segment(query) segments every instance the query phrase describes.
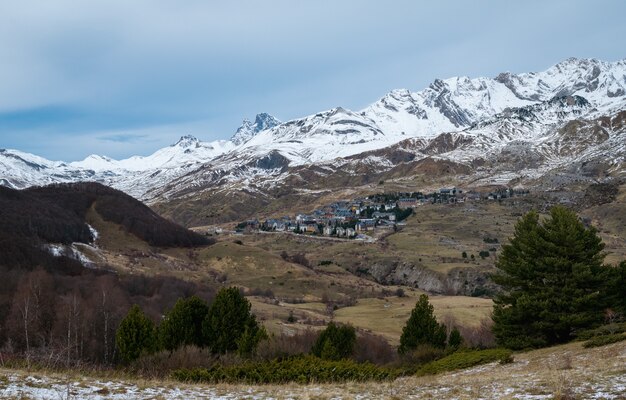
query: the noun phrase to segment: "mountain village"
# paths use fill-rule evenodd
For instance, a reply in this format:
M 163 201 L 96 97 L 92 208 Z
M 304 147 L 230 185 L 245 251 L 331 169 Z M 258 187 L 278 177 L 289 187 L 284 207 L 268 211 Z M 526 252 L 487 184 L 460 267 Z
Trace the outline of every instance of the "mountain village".
M 311 212 L 277 218 L 269 218 L 262 221 L 258 219 L 250 219 L 237 224 L 235 228 L 235 233 L 272 232 L 286 232 L 361 240 L 367 240 L 371 234 L 377 235 L 397 231 L 407 217 L 413 214 L 415 208 L 422 206 L 436 204 L 453 204 L 486 200 L 500 200 L 517 196 L 524 196 L 530 193 L 527 189 L 504 187 L 485 193 L 472 190 L 466 191 L 455 187 L 451 187 L 425 194 L 421 192 L 411 192 L 381 193 L 369 196 L 335 202 L 316 209 Z M 223 232 L 222 228 L 212 227 L 208 229 L 208 234 L 218 234 Z

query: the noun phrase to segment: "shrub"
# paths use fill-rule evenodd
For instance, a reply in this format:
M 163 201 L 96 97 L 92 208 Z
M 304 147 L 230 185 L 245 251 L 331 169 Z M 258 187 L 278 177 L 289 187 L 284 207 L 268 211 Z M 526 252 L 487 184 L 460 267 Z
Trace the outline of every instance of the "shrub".
M 358 333 L 353 356 L 353 359 L 358 362 L 370 362 L 379 365 L 389 364 L 398 361 L 398 354 L 395 348 L 391 346 L 387 340 L 382 336 L 367 332 L 362 331 Z
M 443 372 L 469 368 L 478 365 L 499 361 L 502 363 L 508 363 L 512 362 L 512 351 L 505 349 L 489 349 L 485 350 L 477 350 L 459 351 L 440 359 L 427 364 L 418 370 L 417 375 L 424 375 L 435 374 Z
M 353 353 L 356 340 L 356 335 L 354 327 L 346 325 L 338 326 L 332 321 L 323 332 L 320 333 L 311 351 L 311 353 L 325 360 L 338 360 L 350 357 Z
M 603 325 L 597 328 L 581 331 L 576 334 L 578 340 L 586 340 L 591 339 L 598 336 L 603 336 L 617 334 L 626 332 L 626 322 L 621 323 L 615 323 Z
M 415 348 L 402 354 L 402 365 L 408 365 L 413 366 L 422 365 L 443 357 L 445 354 L 444 349 L 433 346 L 429 344 L 420 344 Z M 414 373 L 414 367 L 413 370 Z
M 459 329 L 466 345 L 475 348 L 491 348 L 495 346 L 495 337 L 492 330 L 493 323 L 492 319 L 484 318 L 478 326 L 460 326 Z
M 292 382 L 296 382 L 300 384 L 317 383 L 379 381 L 391 380 L 397 378 L 400 372 L 394 369 L 379 367 L 369 363 L 358 363 L 349 360 L 331 361 L 309 356 L 299 356 L 260 362 L 247 362 L 230 366 L 217 365 L 210 368 L 184 369 L 177 370 L 171 375 L 174 379 L 185 382 L 249 384 L 282 384 Z
M 195 346 L 182 346 L 172 352 L 168 351 L 160 351 L 153 354 L 143 355 L 127 367 L 129 372 L 135 375 L 162 379 L 168 377 L 172 371 L 183 368 L 211 368 L 217 361 L 216 357 L 211 354 L 208 349 Z
M 588 348 L 604 346 L 610 344 L 615 343 L 626 340 L 626 335 L 622 333 L 614 334 L 594 337 L 583 344 L 583 347 Z
M 450 331 L 448 339 L 448 347 L 453 350 L 457 350 L 462 344 L 463 342 L 463 338 L 461 335 L 460 331 L 455 327 Z
M 290 336 L 282 334 L 280 335 L 273 335 L 259 344 L 257 351 L 257 357 L 267 360 L 310 353 L 310 352 L 319 334 L 313 330 L 307 329 L 306 331 Z

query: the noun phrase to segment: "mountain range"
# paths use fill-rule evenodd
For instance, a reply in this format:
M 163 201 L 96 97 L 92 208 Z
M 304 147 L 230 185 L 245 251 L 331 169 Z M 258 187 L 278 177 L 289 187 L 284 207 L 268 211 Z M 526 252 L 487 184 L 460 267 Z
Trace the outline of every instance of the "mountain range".
M 225 219 L 236 218 L 244 210 L 265 209 L 278 197 L 356 186 L 387 180 L 401 180 L 421 175 L 429 182 L 457 182 L 467 185 L 541 185 L 545 188 L 555 188 L 578 181 L 621 178 L 626 174 L 626 59 L 615 62 L 570 58 L 541 72 L 514 74 L 507 72 L 492 78 L 457 77 L 434 81 L 422 91 L 393 90 L 363 110 L 353 111 L 340 107 L 285 122 L 263 113 L 256 116 L 254 122 L 246 119 L 231 139 L 207 143 L 185 135 L 179 141 L 148 156 L 117 160 L 100 155 L 92 155 L 79 162 L 52 161 L 15 150 L 0 150 L 0 184 L 16 188 L 60 182 L 97 181 L 121 190 L 150 204 L 161 205 L 175 219 L 188 224 L 211 222 L 209 217 L 192 217 L 179 209 L 187 203 L 194 214 L 206 214 L 206 210 L 227 199 L 232 211 L 222 213 Z

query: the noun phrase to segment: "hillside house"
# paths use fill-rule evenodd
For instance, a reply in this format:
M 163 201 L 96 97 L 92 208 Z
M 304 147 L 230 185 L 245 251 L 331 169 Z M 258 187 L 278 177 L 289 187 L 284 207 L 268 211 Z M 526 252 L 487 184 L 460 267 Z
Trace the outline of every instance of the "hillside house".
M 480 201 L 482 197 L 481 194 L 481 193 L 474 191 L 468 191 L 465 196 L 468 201 Z
M 311 233 L 319 233 L 318 225 L 317 221 L 313 220 L 307 220 L 302 222 L 301 226 L 305 227 L 304 228 L 304 232 Z
M 222 228 L 218 226 L 208 227 L 207 232 L 209 234 L 215 234 L 217 235 L 223 233 L 223 228 Z
M 372 219 L 360 219 L 355 226 L 356 231 L 361 232 L 370 231 L 374 230 L 376 224 L 376 220 Z
M 396 216 L 395 213 L 383 212 L 377 212 L 379 211 L 372 213 L 372 218 L 375 219 L 382 219 L 391 221 L 395 221 L 396 220 Z
M 376 226 L 375 225 L 375 230 L 392 230 L 396 228 L 396 225 L 394 221 L 386 220 L 384 219 L 380 219 L 382 220 L 378 220 Z
M 403 197 L 398 200 L 397 205 L 399 208 L 403 209 L 410 208 L 414 208 L 416 207 L 418 203 L 418 199 L 417 198 L 409 197 Z
M 458 189 L 455 187 L 451 188 L 442 188 L 439 190 L 439 194 L 443 195 L 454 196 L 462 193 L 462 190 Z

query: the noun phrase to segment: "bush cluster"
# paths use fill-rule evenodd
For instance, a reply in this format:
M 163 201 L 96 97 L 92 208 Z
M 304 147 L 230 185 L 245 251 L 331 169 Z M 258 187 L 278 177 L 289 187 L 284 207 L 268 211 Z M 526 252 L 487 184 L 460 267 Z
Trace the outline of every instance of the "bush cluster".
M 594 329 L 590 329 L 578 332 L 576 336 L 578 340 L 588 340 L 597 337 L 601 336 L 612 335 L 626 332 L 626 321 L 621 323 L 615 323 L 603 325 L 599 327 Z
M 597 336 L 592 338 L 584 343 L 582 347 L 588 348 L 604 346 L 606 345 L 615 343 L 626 340 L 626 334 L 620 333 L 618 334 L 612 334 L 601 336 Z
M 419 369 L 417 375 L 426 375 L 435 374 L 443 372 L 469 368 L 474 366 L 498 361 L 502 363 L 507 363 L 512 362 L 512 351 L 505 349 L 488 349 L 484 350 L 459 351 L 437 360 L 430 362 Z
M 398 370 L 378 366 L 368 363 L 359 363 L 349 360 L 323 360 L 317 357 L 304 355 L 259 362 L 250 362 L 229 366 L 216 365 L 210 368 L 182 369 L 174 371 L 172 378 L 185 382 L 220 383 L 271 384 L 280 384 L 294 382 L 301 384 L 355 381 L 382 381 L 395 379 L 399 374 Z

